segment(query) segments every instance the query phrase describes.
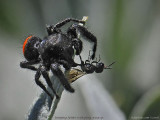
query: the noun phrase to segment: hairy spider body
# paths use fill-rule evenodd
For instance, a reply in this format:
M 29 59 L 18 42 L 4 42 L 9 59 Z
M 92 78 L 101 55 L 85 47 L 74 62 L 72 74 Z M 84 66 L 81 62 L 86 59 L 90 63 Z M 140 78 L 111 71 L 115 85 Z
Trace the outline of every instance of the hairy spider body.
M 71 67 L 75 67 L 81 64 L 75 63 L 73 59 L 74 54 L 74 50 L 76 51 L 76 55 L 80 55 L 81 52 L 83 47 L 82 42 L 79 38 L 77 34 L 81 33 L 81 35 L 89 40 L 89 41 L 94 43 L 93 50 L 92 48 L 93 53 L 91 57 L 94 59 L 96 50 L 97 42 L 97 41 L 96 37 L 85 28 L 85 27 L 78 24 L 74 24 L 70 27 L 68 28 L 66 33 L 63 33 L 60 28 L 67 23 L 72 21 L 72 22 L 85 24 L 85 21 L 69 18 L 67 18 L 67 19 L 54 25 L 48 25 L 47 28 L 48 36 L 43 39 L 38 38 L 40 37 L 33 36 L 33 35 L 28 37 L 24 42 L 23 47 L 23 53 L 26 60 L 19 63 L 22 68 L 26 68 L 31 70 L 36 71 L 35 77 L 35 81 L 37 85 L 38 85 L 53 99 L 52 95 L 51 95 L 43 84 L 39 79 L 41 75 L 42 75 L 48 85 L 56 96 L 56 98 L 60 98 L 59 97 L 54 89 L 51 81 L 48 74 L 49 69 L 52 73 L 59 78 L 60 81 L 66 90 L 70 92 L 74 92 L 74 90 L 70 85 L 67 79 L 64 75 L 60 68 L 60 64 L 61 65 L 68 71 Z M 34 65 L 33 67 L 34 64 L 39 64 L 39 66 L 37 69 Z
M 40 45 L 39 44 L 42 40 L 40 38 L 33 36 L 29 36 L 29 38 L 28 36 L 24 42 L 23 47 L 23 52 L 24 56 L 27 60 L 28 61 L 33 61 L 38 59 L 39 55 L 38 49 L 36 48 Z
M 44 39 L 39 46 L 38 50 L 43 61 L 43 63 L 47 68 L 50 67 L 49 65 L 54 62 L 60 62 L 60 64 L 62 60 L 68 62 L 67 64 L 71 66 L 72 67 L 75 66 L 75 68 L 77 64 L 75 63 L 74 62 L 72 58 L 74 55 L 74 50 L 72 46 L 73 46 L 72 41 L 71 39 L 66 36 L 67 35 L 60 33 L 62 34 L 53 34 Z M 67 69 L 67 66 L 65 68 Z M 65 66 L 64 63 L 63 65 Z M 68 70 L 70 67 L 68 66 L 69 67 Z

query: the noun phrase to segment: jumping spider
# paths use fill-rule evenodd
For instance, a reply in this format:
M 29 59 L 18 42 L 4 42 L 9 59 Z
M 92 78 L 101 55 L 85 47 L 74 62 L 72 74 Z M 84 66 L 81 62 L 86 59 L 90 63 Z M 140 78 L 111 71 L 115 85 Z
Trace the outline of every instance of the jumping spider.
M 76 55 L 80 55 L 81 52 L 83 48 L 82 41 L 78 38 L 79 33 L 84 37 L 88 39 L 89 41 L 94 43 L 92 51 L 94 52 L 91 56 L 91 60 L 95 58 L 96 49 L 97 45 L 97 41 L 96 37 L 83 26 L 79 25 L 79 23 L 83 24 L 84 26 L 85 22 L 86 21 L 69 18 L 68 18 L 63 21 L 57 23 L 57 24 L 53 25 L 49 25 L 46 27 L 48 34 L 48 36 L 43 39 L 39 39 L 41 38 L 32 35 L 26 38 L 23 45 L 23 54 L 26 60 L 19 63 L 21 68 L 26 68 L 31 70 L 36 71 L 35 77 L 35 81 L 38 86 L 39 86 L 53 99 L 52 95 L 50 94 L 44 85 L 39 79 L 41 75 L 42 75 L 48 85 L 56 96 L 56 98 L 59 98 L 53 86 L 48 74 L 48 71 L 51 70 L 54 75 L 58 77 L 60 81 L 66 90 L 72 93 L 74 92 L 74 90 L 70 85 L 67 79 L 64 75 L 60 68 L 60 65 L 64 65 L 62 66 L 67 70 L 68 70 L 72 67 L 81 66 L 81 64 L 75 63 L 73 59 L 74 54 L 74 50 L 76 51 Z M 68 28 L 66 33 L 63 33 L 60 28 L 71 21 L 75 23 L 73 24 Z M 35 64 L 39 64 L 38 68 L 34 67 Z

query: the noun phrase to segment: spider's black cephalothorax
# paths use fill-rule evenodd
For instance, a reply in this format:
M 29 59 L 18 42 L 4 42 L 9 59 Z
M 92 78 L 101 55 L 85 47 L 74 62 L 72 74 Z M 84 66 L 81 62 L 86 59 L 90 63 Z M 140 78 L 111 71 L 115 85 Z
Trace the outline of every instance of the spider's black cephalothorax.
M 41 75 L 43 76 L 46 81 L 48 85 L 56 96 L 58 99 L 58 96 L 52 85 L 47 71 L 51 70 L 54 75 L 58 77 L 62 84 L 63 84 L 64 88 L 70 92 L 74 92 L 74 90 L 70 85 L 67 79 L 64 75 L 60 68 L 60 65 L 64 65 L 62 66 L 68 71 L 71 67 L 75 67 L 81 64 L 75 63 L 73 59 L 74 54 L 74 50 L 76 51 L 76 55 L 80 55 L 81 52 L 83 47 L 82 42 L 79 38 L 78 36 L 79 34 L 88 39 L 89 41 L 94 43 L 92 51 L 93 51 L 91 58 L 94 59 L 96 50 L 97 42 L 97 41 L 96 37 L 83 26 L 79 25 L 79 23 L 83 24 L 84 26 L 85 22 L 85 21 L 69 18 L 65 19 L 65 20 L 54 25 L 48 25 L 47 28 L 48 36 L 43 39 L 43 40 L 38 37 L 34 36 L 29 36 L 25 41 L 23 45 L 23 54 L 27 61 L 23 61 L 19 64 L 22 68 L 26 68 L 31 70 L 36 71 L 35 77 L 35 81 L 37 85 L 39 85 L 52 99 L 52 96 L 48 91 L 41 81 L 39 79 Z M 75 23 L 73 24 L 68 28 L 66 33 L 63 33 L 60 28 L 67 23 L 71 21 Z M 38 68 L 37 68 L 32 65 L 40 63 L 38 64 L 40 64 Z
M 107 66 L 104 65 L 104 63 L 100 62 L 101 59 L 99 55 L 99 60 L 98 61 L 96 60 L 91 62 L 90 51 L 89 54 L 88 60 L 87 60 L 84 62 L 81 57 L 80 55 L 79 55 L 81 62 L 81 67 L 82 71 L 88 73 L 86 74 L 90 74 L 94 72 L 99 73 L 103 72 L 104 69 L 112 69 L 111 66 L 116 62 L 114 62 Z

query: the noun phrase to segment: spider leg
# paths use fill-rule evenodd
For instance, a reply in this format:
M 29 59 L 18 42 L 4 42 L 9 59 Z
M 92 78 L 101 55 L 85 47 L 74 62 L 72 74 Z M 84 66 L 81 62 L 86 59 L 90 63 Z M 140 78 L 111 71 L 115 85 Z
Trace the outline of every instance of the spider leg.
M 93 50 L 92 48 L 93 53 L 91 57 L 93 60 L 95 57 L 95 55 L 97 47 L 97 39 L 92 33 L 87 30 L 88 29 L 83 26 L 76 24 L 74 24 L 69 28 L 67 33 L 75 37 L 79 37 L 78 36 L 77 30 L 78 31 L 82 34 L 82 37 L 88 38 L 86 39 L 90 42 L 93 42 L 94 43 Z
M 43 84 L 39 79 L 41 75 L 40 69 L 39 68 L 35 75 L 35 80 L 36 84 L 44 90 L 51 98 L 52 100 L 53 98 L 53 96 L 48 92 L 46 88 Z
M 75 22 L 85 24 L 85 21 L 72 18 L 66 18 L 66 19 L 54 25 L 54 28 L 59 28 L 72 21 L 73 22 Z
M 84 60 L 83 62 L 82 58 L 80 54 L 79 56 L 81 63 L 82 67 L 84 64 Z
M 83 44 L 81 40 L 77 38 L 74 38 L 72 41 L 73 45 L 76 50 L 76 55 L 79 55 L 81 52 L 83 48 Z
M 79 57 L 81 62 L 81 66 L 80 64 L 82 71 L 85 71 L 85 67 L 86 61 L 84 64 L 84 60 L 83 62 L 82 58 L 80 54 Z
M 68 62 L 65 60 L 58 60 L 58 63 L 63 65 L 63 67 L 67 70 L 68 70 L 72 67 L 82 66 L 81 65 L 81 64 L 76 63 L 72 60 L 74 59 L 69 59 L 69 62 Z
M 85 64 L 90 64 L 90 62 L 91 61 L 87 60 L 86 59 Z
M 65 56 L 60 60 L 55 62 L 59 62 L 57 63 L 61 62 L 59 63 L 64 65 L 62 66 L 66 66 L 67 69 L 67 66 L 69 70 L 71 66 L 72 67 L 76 67 L 82 65 L 77 63 L 73 60 L 72 56 L 73 58 L 73 54 L 68 54 L 68 51 L 66 51 L 63 56 Z
M 75 22 L 85 24 L 85 21 L 72 18 L 66 18 L 66 19 L 62 21 L 57 23 L 58 24 L 52 25 L 47 25 L 46 28 L 49 35 L 55 32 L 60 32 L 61 30 L 59 28 L 72 21 L 73 22 Z
M 25 68 L 35 71 L 37 71 L 37 68 L 31 65 L 36 64 L 40 62 L 40 60 L 35 60 L 33 61 L 24 61 L 20 62 L 20 66 L 21 68 Z
M 72 58 L 68 58 L 68 60 L 72 67 L 82 66 L 81 65 L 81 64 L 76 63 Z
M 54 94 L 55 94 L 57 99 L 59 99 L 59 97 L 56 92 L 53 88 L 52 83 L 46 70 L 43 65 L 42 67 L 41 65 L 40 70 L 43 77 L 46 81 L 48 85 L 52 90 Z
M 53 63 L 55 64 L 51 64 L 51 70 L 54 75 L 58 77 L 61 83 L 67 91 L 71 92 L 72 94 L 74 91 L 74 90 L 70 85 L 68 81 L 65 77 L 62 71 L 60 70 L 59 65 L 58 63 Z
M 63 60 L 59 60 L 57 61 L 60 65 L 61 63 L 65 69 L 68 70 L 72 67 L 71 66 L 67 61 Z

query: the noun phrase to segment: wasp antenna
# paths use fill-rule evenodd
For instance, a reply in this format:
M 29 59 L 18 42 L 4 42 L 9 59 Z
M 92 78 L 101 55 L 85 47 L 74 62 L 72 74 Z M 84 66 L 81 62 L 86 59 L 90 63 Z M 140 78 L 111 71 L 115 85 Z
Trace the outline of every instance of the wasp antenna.
M 113 68 L 109 66 L 111 66 L 117 62 L 113 62 L 107 66 L 104 67 L 104 69 L 111 69 Z
M 115 61 L 113 62 L 109 65 L 107 66 L 109 67 L 116 63 Z
M 82 64 L 83 62 L 81 55 L 79 55 L 79 57 Z
M 98 62 L 100 62 L 101 58 L 99 54 L 99 58 Z

